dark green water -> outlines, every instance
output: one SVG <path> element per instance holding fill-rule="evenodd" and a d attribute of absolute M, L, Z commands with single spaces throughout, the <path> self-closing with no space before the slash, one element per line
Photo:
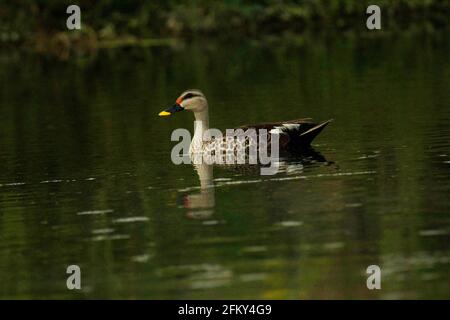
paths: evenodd
<path fill-rule="evenodd" d="M 262 43 L 213 44 L 210 40 L 180 47 L 105 51 L 88 60 L 60 62 L 4 50 L 0 56 L 0 164 L 0 298 L 261 298 L 265 299 L 342 298 L 390 299 L 395 298 L 450 298 L 450 89 L 450 48 L 448 38 L 408 37 L 358 40 L 351 37 L 293 43 Z M 258 174 L 214 168 L 214 189 L 199 190 L 199 177 L 190 165 L 174 166 L 170 159 L 170 134 L 177 127 L 193 128 L 192 113 L 180 113 L 171 118 L 158 118 L 157 113 L 171 104 L 180 92 L 190 87 L 200 88 L 209 98 L 211 126 L 223 129 L 249 123 L 311 117 L 317 120 L 336 119 L 314 142 L 314 149 L 333 164 L 288 161 L 288 167 L 275 176 L 262 177 Z M 66 266 L 74 264 L 81 266 L 82 291 L 69 291 L 66 287 Z M 373 263 L 382 267 L 382 290 L 367 290 L 365 269 Z"/>

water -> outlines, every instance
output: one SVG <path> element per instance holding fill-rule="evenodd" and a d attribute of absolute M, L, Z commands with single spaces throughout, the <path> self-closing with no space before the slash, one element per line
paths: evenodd
<path fill-rule="evenodd" d="M 394 298 L 449 298 L 450 242 L 449 192 L 450 188 L 450 77 L 449 42 L 444 38 L 415 37 L 359 39 L 350 36 L 333 39 L 309 39 L 297 42 L 259 42 L 219 43 L 204 41 L 177 47 L 102 51 L 95 57 L 65 62 L 10 51 L 1 53 L 0 144 L 0 298 L 260 298 L 264 299 L 343 298 L 389 299 Z M 157 113 L 170 105 L 182 90 L 193 87 L 200 88 L 209 98 L 211 125 L 222 130 L 244 124 L 307 117 L 318 120 L 335 119 L 313 143 L 319 158 L 288 159 L 279 174 L 265 178 L 250 170 L 204 169 L 214 188 L 201 188 L 198 174 L 190 165 L 176 166 L 170 162 L 171 132 L 177 127 L 193 128 L 192 113 L 180 113 L 170 118 L 157 118 Z M 78 264 L 82 271 L 82 291 L 66 290 L 67 265 Z M 366 286 L 366 268 L 374 263 L 382 269 L 382 289 L 370 291 Z"/>

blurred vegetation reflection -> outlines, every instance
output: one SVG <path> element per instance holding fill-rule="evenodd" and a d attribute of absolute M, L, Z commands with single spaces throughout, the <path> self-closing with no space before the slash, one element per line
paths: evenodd
<path fill-rule="evenodd" d="M 237 0 L 212 1 L 208 0 L 154 0 L 150 1 L 136 0 L 79 0 L 75 2 L 70 0 L 22 1 L 7 1 L 0 5 L 0 43 L 27 48 L 44 53 L 51 52 L 63 58 L 71 51 L 83 54 L 90 53 L 98 48 L 124 46 L 151 46 L 171 43 L 171 38 L 184 39 L 202 36 L 225 38 L 245 37 L 264 38 L 272 35 L 281 36 L 299 35 L 306 31 L 319 32 L 346 32 L 367 33 L 366 23 L 366 10 L 369 5 L 377 4 L 382 10 L 382 31 L 389 33 L 402 33 L 410 29 L 419 29 L 431 34 L 436 30 L 448 30 L 450 19 L 450 2 L 445 0 L 378 0 L 374 3 L 368 0 L 257 0 L 253 1 Z M 66 7 L 76 3 L 81 9 L 82 30 L 74 32 L 68 31 L 66 27 Z"/>

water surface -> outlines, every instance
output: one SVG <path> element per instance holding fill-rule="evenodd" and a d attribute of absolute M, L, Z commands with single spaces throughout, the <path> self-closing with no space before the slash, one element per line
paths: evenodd
<path fill-rule="evenodd" d="M 203 41 L 178 47 L 100 51 L 96 57 L 62 62 L 10 51 L 1 53 L 0 146 L 0 298 L 172 298 L 252 298 L 263 299 L 348 298 L 388 299 L 395 298 L 450 298 L 450 223 L 448 198 L 450 191 L 450 48 L 444 38 L 410 37 L 362 39 L 345 37 L 332 40 L 318 39 L 295 43 L 264 43 L 249 41 L 225 44 Z M 324 159 L 290 159 L 277 176 L 263 177 L 252 171 L 213 168 L 211 179 L 215 188 L 201 189 L 198 173 L 189 165 L 175 166 L 170 159 L 172 130 L 180 127 L 193 128 L 192 113 L 180 113 L 170 118 L 158 118 L 157 113 L 171 104 L 182 90 L 199 87 L 209 98 L 211 125 L 222 130 L 249 123 L 309 117 L 319 120 L 336 119 L 314 142 L 314 149 Z M 82 269 L 82 291 L 66 290 L 66 268 L 75 263 Z M 371 291 L 366 288 L 366 268 L 374 263 L 382 269 L 382 289 Z"/>

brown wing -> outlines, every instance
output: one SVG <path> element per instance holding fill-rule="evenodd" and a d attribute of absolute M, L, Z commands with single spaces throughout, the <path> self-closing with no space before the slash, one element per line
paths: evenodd
<path fill-rule="evenodd" d="M 238 127 L 241 129 L 245 130 L 250 128 L 254 128 L 258 130 L 261 129 L 265 129 L 270 130 L 276 127 L 276 126 L 280 126 L 283 124 L 313 124 L 312 119 L 310 118 L 302 118 L 300 119 L 291 120 L 287 121 L 273 122 L 262 123 L 249 125 L 245 125 Z"/>
<path fill-rule="evenodd" d="M 280 140 L 280 148 L 285 149 L 291 147 L 309 146 L 312 141 L 322 130 L 325 126 L 329 124 L 332 120 L 319 123 L 315 123 L 311 121 L 311 118 L 298 119 L 285 121 L 266 123 L 262 123 L 251 125 L 245 125 L 238 128 L 245 130 L 252 128 L 257 130 L 264 129 L 269 131 L 273 129 L 279 128 Z"/>

